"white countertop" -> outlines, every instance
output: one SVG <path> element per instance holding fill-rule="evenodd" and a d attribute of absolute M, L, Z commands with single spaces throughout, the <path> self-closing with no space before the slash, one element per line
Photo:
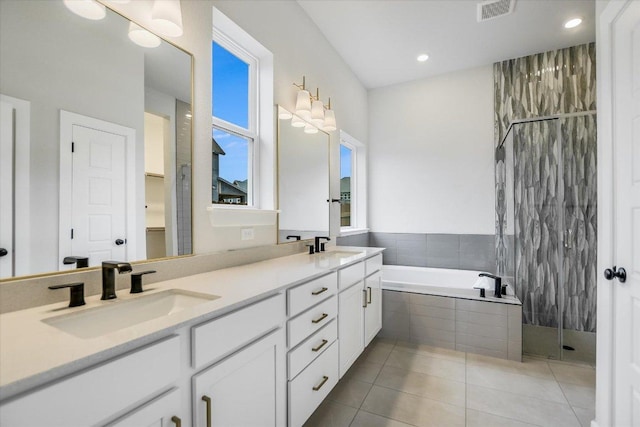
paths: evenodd
<path fill-rule="evenodd" d="M 349 250 L 362 252 L 353 256 L 338 258 L 329 256 L 300 254 L 189 276 L 149 285 L 142 294 L 130 294 L 125 290 L 120 290 L 116 300 L 100 301 L 100 295 L 87 297 L 85 306 L 69 308 L 67 302 L 42 306 L 0 315 L 0 401 L 27 390 L 117 356 L 168 335 L 173 331 L 189 324 L 196 324 L 219 316 L 286 289 L 383 252 L 381 248 L 361 248 L 340 246 L 328 248 L 327 252 Z M 178 289 L 221 297 L 166 316 L 141 323 L 94 338 L 84 339 L 64 332 L 42 321 L 52 317 L 137 298 L 169 289 Z"/>

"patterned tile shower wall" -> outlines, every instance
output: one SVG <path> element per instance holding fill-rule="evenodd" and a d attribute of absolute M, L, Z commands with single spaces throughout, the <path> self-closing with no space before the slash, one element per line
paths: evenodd
<path fill-rule="evenodd" d="M 555 327 L 562 315 L 564 329 L 595 332 L 596 181 L 596 141 L 595 114 L 550 121 L 514 124 L 511 153 L 500 145 L 514 121 L 596 110 L 595 45 L 592 43 L 501 62 L 494 65 L 495 140 L 496 148 L 496 255 L 499 274 L 516 277 L 516 289 L 523 302 L 524 323 Z"/>

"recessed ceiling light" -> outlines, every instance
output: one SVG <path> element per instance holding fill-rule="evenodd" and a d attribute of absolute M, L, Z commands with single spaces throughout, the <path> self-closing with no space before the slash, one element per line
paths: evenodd
<path fill-rule="evenodd" d="M 582 23 L 582 19 L 580 18 L 574 18 L 565 22 L 564 27 L 568 29 L 577 27 L 578 26 Z"/>
<path fill-rule="evenodd" d="M 428 60 L 429 59 L 429 55 L 425 54 L 421 54 L 417 56 L 417 61 L 422 62 L 424 62 Z"/>

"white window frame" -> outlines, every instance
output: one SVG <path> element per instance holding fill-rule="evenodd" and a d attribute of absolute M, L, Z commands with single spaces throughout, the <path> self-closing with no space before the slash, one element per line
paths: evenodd
<path fill-rule="evenodd" d="M 351 222 L 350 226 L 340 226 L 340 236 L 345 236 L 367 232 L 367 213 L 366 209 L 367 203 L 367 186 L 366 163 L 366 146 L 362 143 L 344 131 L 340 129 L 340 139 L 339 143 L 352 150 L 351 159 L 351 184 L 350 211 Z M 340 162 L 342 160 L 340 155 Z"/>
<path fill-rule="evenodd" d="M 271 210 L 275 209 L 275 186 L 276 180 L 274 104 L 274 91 L 273 54 L 244 30 L 216 8 L 212 6 L 213 18 L 212 41 L 214 41 L 248 64 L 250 69 L 249 94 L 249 107 L 248 128 L 246 129 L 223 120 L 212 115 L 212 126 L 229 133 L 248 138 L 252 141 L 248 159 L 250 166 L 248 173 L 249 180 L 247 205 L 235 205 L 213 204 L 213 209 L 250 209 Z"/>
<path fill-rule="evenodd" d="M 245 138 L 249 141 L 247 164 L 248 162 L 247 180 L 248 178 L 247 193 L 247 207 L 254 207 L 255 202 L 258 198 L 256 192 L 259 187 L 255 181 L 258 176 L 257 169 L 257 161 L 254 160 L 259 158 L 259 154 L 260 144 L 255 141 L 259 141 L 257 120 L 258 112 L 257 104 L 259 95 L 258 90 L 257 77 L 260 61 L 220 31 L 214 28 L 212 42 L 216 43 L 244 62 L 248 64 L 248 124 L 247 129 L 213 115 L 213 104 L 212 107 L 212 127 L 231 134 Z M 235 205 L 237 208 L 241 205 Z"/>

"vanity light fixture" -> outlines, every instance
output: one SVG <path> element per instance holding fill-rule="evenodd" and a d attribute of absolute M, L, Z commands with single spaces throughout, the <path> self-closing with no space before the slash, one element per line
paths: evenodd
<path fill-rule="evenodd" d="M 298 89 L 296 101 L 295 114 L 294 116 L 280 108 L 279 115 L 279 119 L 292 119 L 292 126 L 297 127 L 305 127 L 305 133 L 316 133 L 320 128 L 328 132 L 337 130 L 335 113 L 331 108 L 330 97 L 327 106 L 321 101 L 319 94 L 319 88 L 316 88 L 316 96 L 310 94 L 306 87 L 306 77 L 303 76 L 302 84 L 293 83 Z"/>
<path fill-rule="evenodd" d="M 64 0 L 64 3 L 67 8 L 74 13 L 84 18 L 92 20 L 100 20 L 106 17 L 106 7 L 95 0 Z"/>
<path fill-rule="evenodd" d="M 278 118 L 281 120 L 288 120 L 293 118 L 293 114 L 290 112 L 279 106 L 278 109 Z"/>
<path fill-rule="evenodd" d="M 151 25 L 154 30 L 163 35 L 171 37 L 177 37 L 182 36 L 183 31 L 181 5 L 180 0 L 155 0 L 151 12 Z"/>
<path fill-rule="evenodd" d="M 157 36 L 146 30 L 135 23 L 131 21 L 129 25 L 128 35 L 129 39 L 139 46 L 147 48 L 153 48 L 158 47 L 161 43 L 161 39 Z"/>
<path fill-rule="evenodd" d="M 574 18 L 569 20 L 564 24 L 564 28 L 569 29 L 574 28 L 578 26 L 582 23 L 582 19 L 580 18 Z"/>
<path fill-rule="evenodd" d="M 425 54 L 419 54 L 416 59 L 420 62 L 424 62 L 428 60 L 429 59 L 429 55 Z"/>

